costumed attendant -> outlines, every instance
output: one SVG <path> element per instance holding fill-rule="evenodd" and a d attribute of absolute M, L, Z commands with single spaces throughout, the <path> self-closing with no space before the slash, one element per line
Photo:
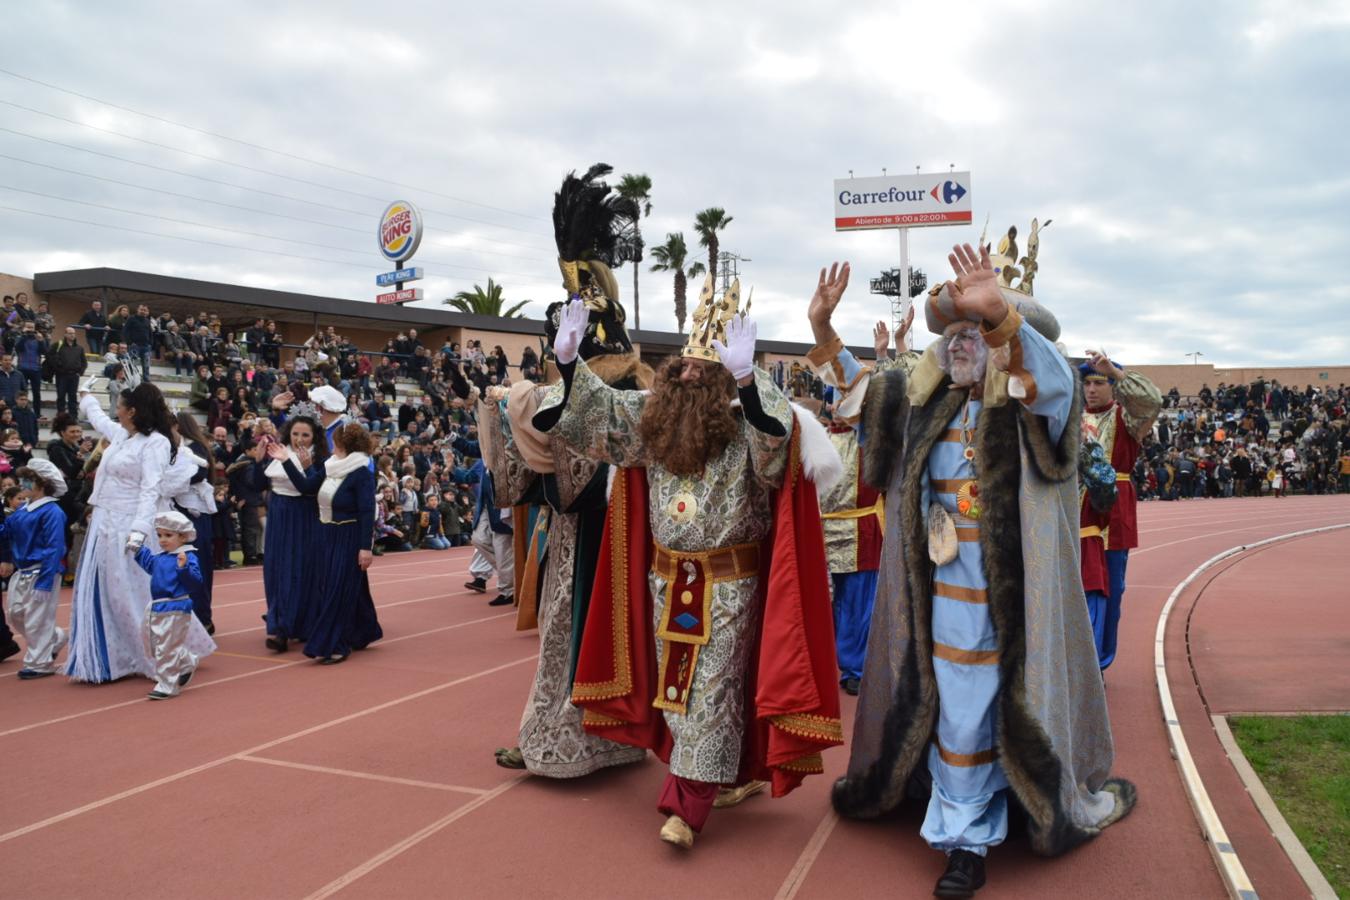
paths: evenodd
<path fill-rule="evenodd" d="M 66 672 L 73 680 L 95 683 L 113 681 L 134 674 L 156 679 L 154 662 L 145 654 L 141 633 L 145 610 L 151 599 L 149 578 L 129 554 L 148 544 L 155 551 L 154 516 L 169 504 L 161 489 L 170 469 L 174 448 L 173 421 L 158 387 L 145 383 L 119 393 L 116 406 L 117 421 L 110 420 L 86 385 L 81 394 L 80 412 L 107 442 L 99 463 L 89 504 L 93 509 L 77 568 L 71 615 L 72 630 Z M 194 616 L 187 634 L 187 648 L 199 658 L 211 653 L 215 644 Z"/>
<path fill-rule="evenodd" d="M 56 624 L 57 602 L 65 552 L 66 516 L 57 501 L 66 493 L 66 485 L 60 470 L 48 460 L 34 459 L 16 473 L 27 499 L 25 505 L 7 516 L 0 526 L 0 539 L 9 549 L 15 570 L 8 580 L 9 617 L 13 627 L 24 639 L 26 651 L 18 678 L 26 681 L 55 675 L 57 658 L 69 635 Z"/>
<path fill-rule="evenodd" d="M 1128 813 L 1136 799 L 1133 784 L 1109 777 L 1115 751 L 1079 573 L 1077 520 L 1080 407 L 1075 375 L 1055 345 L 1059 324 L 1031 295 L 1039 242 L 1035 221 L 1026 254 L 1019 259 L 1014 229 L 992 255 L 988 247 L 957 246 L 949 258 L 957 277 L 929 293 L 927 325 L 940 336 L 909 374 L 893 369 L 870 381 L 862 409 L 865 480 L 886 494 L 886 525 L 878 589 L 847 774 L 833 788 L 833 805 L 845 817 L 877 818 L 902 803 L 926 768 L 932 784 L 920 836 L 948 858 L 933 892 L 940 897 L 969 897 L 986 882 L 985 855 L 1007 837 L 1010 799 L 1026 809 L 1032 851 L 1052 857 L 1086 841 Z M 830 323 L 848 282 L 848 264 L 822 273 L 808 313 L 819 354 L 837 358 L 849 384 L 860 368 Z"/>
<path fill-rule="evenodd" d="M 811 358 L 812 367 L 837 399 L 829 429 L 830 440 L 844 463 L 844 476 L 820 498 L 828 563 L 831 574 L 835 633 L 841 687 L 851 696 L 858 693 L 862 675 L 876 588 L 884 521 L 884 496 L 862 478 L 862 454 L 857 427 L 867 378 L 874 372 L 898 367 L 907 372 L 916 364 L 919 354 L 903 350 L 914 313 L 911 307 L 896 336 L 896 347 L 902 351 L 896 360 L 889 356 L 889 330 L 883 321 L 874 328 L 874 341 L 878 362 L 872 371 L 862 370 L 846 399 L 839 388 L 846 383 L 836 360 Z"/>
<path fill-rule="evenodd" d="M 262 441 L 249 451 L 255 462 L 250 476 L 257 491 L 269 491 L 263 562 L 264 583 L 267 605 L 267 647 L 277 652 L 286 652 L 290 640 L 305 640 L 308 634 L 310 587 L 318 561 L 319 517 L 315 494 L 322 481 L 327 454 L 325 441 L 318 440 L 321 430 L 314 416 L 294 408 L 280 431 L 280 446 L 285 452 L 285 456 L 315 489 L 305 494 L 293 482 L 282 462 L 268 455 L 269 441 Z"/>
<path fill-rule="evenodd" d="M 1082 427 L 1084 440 L 1093 440 L 1102 447 L 1106 459 L 1116 472 L 1117 497 L 1103 535 L 1108 581 L 1104 604 L 1098 602 L 1091 607 L 1100 668 L 1104 671 L 1115 659 L 1129 551 L 1138 546 L 1137 496 L 1131 475 L 1141 450 L 1142 439 L 1150 432 L 1162 408 L 1162 396 L 1154 384 L 1138 372 L 1127 371 L 1098 351 L 1089 351 L 1088 359 L 1078 367 L 1082 376 L 1085 407 Z M 1085 516 L 1089 501 L 1083 500 Z"/>
<path fill-rule="evenodd" d="M 192 524 L 195 536 L 192 540 L 202 548 L 197 557 L 202 576 L 199 584 L 193 591 L 193 612 L 202 623 L 208 634 L 214 634 L 215 629 L 212 616 L 212 600 L 214 565 L 213 540 L 213 520 L 217 511 L 213 481 L 214 465 L 209 441 L 191 413 L 182 410 L 175 417 L 175 430 L 180 442 L 179 454 L 174 467 L 183 466 L 189 475 L 188 484 L 171 496 L 176 509 L 185 515 Z"/>
<path fill-rule="evenodd" d="M 606 767 L 642 761 L 647 751 L 585 732 L 582 709 L 571 702 L 574 675 L 602 543 L 611 468 L 556 435 L 539 433 L 530 421 L 550 389 L 523 380 L 510 388 L 490 387 L 478 415 L 482 452 L 500 500 L 522 512 L 542 504 L 535 530 L 514 526 L 518 540 L 516 594 L 521 606 L 517 629 L 539 626 L 539 661 L 518 729 L 516 746 L 496 750 L 496 764 L 548 778 L 577 778 Z M 627 391 L 650 387 L 652 372 L 637 356 L 625 328 L 626 313 L 619 301 L 619 286 L 608 264 L 614 262 L 619 232 L 631 226 L 640 212 L 635 202 L 617 195 L 601 179 L 611 168 L 598 164 L 581 177 L 568 174 L 555 198 L 553 221 L 566 292 L 584 297 L 588 320 L 578 351 L 594 375 L 611 387 Z M 550 346 L 556 338 L 564 302 L 553 302 L 546 312 L 545 329 Z M 543 534 L 547 545 L 541 562 L 537 562 L 535 534 Z M 529 525 L 527 514 L 517 521 Z"/>
<path fill-rule="evenodd" d="M 352 650 L 361 650 L 382 636 L 369 586 L 367 571 L 371 563 L 375 505 L 375 483 L 369 466 L 372 437 L 360 424 L 349 423 L 333 433 L 333 455 L 326 460 L 322 473 L 306 476 L 290 458 L 289 448 L 279 443 L 269 443 L 266 454 L 281 465 L 301 494 L 316 494 L 319 515 L 318 550 L 311 585 L 311 609 L 307 624 L 307 639 L 303 653 L 325 665 L 344 662 Z"/>
<path fill-rule="evenodd" d="M 839 476 L 842 465 L 819 425 L 808 412 L 796 417 L 785 395 L 754 365 L 755 327 L 738 316 L 739 283 L 715 303 L 711 279 L 705 283 L 688 345 L 663 367 L 650 392 L 611 389 L 577 356 L 590 317 L 584 299 L 572 299 L 561 315 L 555 347 L 561 378 L 533 418 L 533 425 L 600 461 L 627 469 L 617 475 L 573 690 L 573 702 L 585 708 L 584 724 L 593 733 L 655 751 L 670 766 L 657 805 L 666 818 L 660 839 L 687 850 L 715 805 L 737 804 L 772 778 L 774 796 L 781 796 L 824 767 L 819 752 L 842 742 L 828 584 L 816 490 L 800 459 L 809 429 L 825 485 Z"/>
<path fill-rule="evenodd" d="M 213 642 L 204 653 L 189 640 L 191 628 L 200 626 L 194 612 L 193 594 L 201 589 L 203 576 L 197 550 L 191 543 L 195 538 L 195 532 L 189 518 L 175 510 L 157 514 L 154 523 L 160 553 L 144 545 L 135 551 L 134 560 L 150 577 L 152 599 L 145 611 L 142 632 L 145 653 L 153 662 L 156 684 L 147 696 L 153 701 L 176 697 L 188 684 L 203 657 L 215 649 Z"/>
<path fill-rule="evenodd" d="M 329 454 L 334 451 L 335 436 L 342 428 L 353 422 L 346 414 L 348 403 L 339 390 L 328 385 L 322 385 L 307 392 L 309 401 L 317 409 L 319 423 L 325 434 L 325 441 Z M 287 409 L 296 399 L 292 393 L 283 391 L 272 400 L 273 420 L 279 427 L 282 423 Z"/>

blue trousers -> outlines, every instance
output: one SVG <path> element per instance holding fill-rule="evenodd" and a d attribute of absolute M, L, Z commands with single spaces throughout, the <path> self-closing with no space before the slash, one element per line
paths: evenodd
<path fill-rule="evenodd" d="M 1107 550 L 1106 554 L 1109 594 L 1103 595 L 1098 592 L 1088 592 L 1089 615 L 1092 621 L 1100 668 L 1105 671 L 1114 660 L 1117 650 L 1118 627 L 1121 615 L 1129 550 Z"/>
<path fill-rule="evenodd" d="M 877 584 L 877 570 L 832 575 L 834 592 L 833 605 L 837 653 L 841 683 L 849 678 L 860 679 L 862 675 L 871 617 Z"/>

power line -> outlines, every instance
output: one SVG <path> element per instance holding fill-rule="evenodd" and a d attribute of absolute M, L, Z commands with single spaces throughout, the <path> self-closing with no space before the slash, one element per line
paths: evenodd
<path fill-rule="evenodd" d="M 13 129 L 0 127 L 0 131 L 18 136 L 133 165 L 190 178 L 234 189 L 247 191 L 281 199 L 368 218 L 370 213 L 311 200 L 301 197 L 262 189 L 157 165 L 71 144 Z M 438 210 L 428 209 L 426 211 L 477 224 L 540 236 L 540 233 Z"/>
<path fill-rule="evenodd" d="M 2 189 L 124 214 L 156 219 L 177 224 L 216 230 L 273 241 L 299 244 L 342 252 L 373 256 L 370 252 L 358 249 L 314 242 L 183 219 L 101 204 L 27 189 L 0 183 Z M 507 272 L 494 268 L 480 267 L 442 260 L 426 259 L 421 262 L 457 269 L 506 274 L 516 277 L 539 278 L 546 277 L 536 273 Z"/>
<path fill-rule="evenodd" d="M 0 98 L 0 104 L 91 130 L 202 160 L 229 166 L 246 171 L 369 200 L 382 204 L 389 202 L 387 197 L 372 195 L 284 174 L 181 148 L 94 125 L 9 101 Z M 451 216 L 482 224 L 514 230 L 524 230 L 437 210 L 427 207 L 426 211 Z"/>
<path fill-rule="evenodd" d="M 237 210 L 365 235 L 372 234 L 372 229 L 341 225 L 279 213 L 259 208 L 245 206 L 138 184 L 95 174 L 66 168 L 0 153 L 0 159 L 6 159 L 24 164 L 131 188 L 138 190 L 170 196 Z M 538 256 L 523 256 L 473 248 L 463 248 L 470 252 L 507 258 L 536 260 Z M 526 249 L 535 249 L 528 245 L 477 236 L 472 240 L 498 245 Z"/>
<path fill-rule="evenodd" d="M 544 217 L 515 211 L 400 182 L 331 164 L 216 132 L 203 129 L 85 94 L 6 69 L 0 68 L 0 74 L 42 86 L 63 93 L 197 133 L 256 149 L 309 164 L 387 184 L 419 191 L 474 206 L 528 219 L 543 219 Z"/>
<path fill-rule="evenodd" d="M 295 259 L 338 265 L 370 271 L 372 266 L 343 260 L 337 260 L 251 247 L 182 236 L 149 231 L 124 226 L 102 223 L 44 212 L 5 205 L 0 205 L 0 210 L 38 216 L 56 220 L 153 237 L 194 243 L 204 245 Z M 542 276 L 518 274 L 523 278 L 538 278 Z M 443 277 L 456 278 L 461 277 L 447 274 Z"/>

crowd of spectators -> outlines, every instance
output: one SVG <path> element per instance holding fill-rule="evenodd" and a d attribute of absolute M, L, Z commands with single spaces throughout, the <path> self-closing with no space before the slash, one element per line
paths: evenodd
<path fill-rule="evenodd" d="M 1325 494 L 1350 492 L 1350 427 L 1347 423 L 1350 395 L 1347 385 L 1295 388 L 1261 378 L 1249 384 L 1203 386 L 1196 396 L 1183 399 L 1175 387 L 1164 396 L 1164 409 L 1132 473 L 1140 498 L 1172 500 L 1240 496 L 1284 496 L 1291 493 Z"/>
<path fill-rule="evenodd" d="M 274 320 L 258 319 L 244 329 L 233 329 L 208 312 L 177 320 L 167 312 L 155 316 L 146 305 L 120 305 L 107 312 L 99 300 L 59 336 L 45 302 L 32 310 L 27 294 L 4 297 L 3 336 L 0 340 L 0 476 L 28 462 L 38 441 L 45 382 L 55 382 L 57 412 L 49 454 L 59 453 L 81 469 L 80 485 L 87 496 L 99 453 L 78 425 L 76 395 L 83 375 L 98 374 L 107 378 L 110 407 L 120 391 L 152 379 L 152 361 L 191 378 L 188 404 L 205 418 L 213 456 L 217 504 L 217 562 L 228 568 L 231 548 L 241 549 L 246 565 L 260 561 L 266 497 L 253 489 L 243 471 L 258 456 L 257 438 L 276 434 L 283 414 L 273 408 L 273 400 L 285 392 L 303 404 L 314 387 L 330 384 L 348 400 L 347 416 L 377 433 L 378 516 L 376 552 L 457 546 L 468 542 L 484 467 L 478 458 L 473 398 L 493 386 L 541 378 L 539 353 L 528 347 L 514 365 L 500 344 L 487 351 L 481 341 L 445 342 L 435 350 L 423 344 L 416 329 L 401 331 L 378 352 L 363 350 L 328 326 L 298 345 L 286 345 Z M 407 381 L 420 388 L 415 397 Z"/>

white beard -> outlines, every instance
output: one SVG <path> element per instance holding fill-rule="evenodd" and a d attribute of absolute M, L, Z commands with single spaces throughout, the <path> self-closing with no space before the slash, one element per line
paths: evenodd
<path fill-rule="evenodd" d="M 950 361 L 949 376 L 954 384 L 961 387 L 972 385 L 984 378 L 986 366 L 986 360 L 982 357 L 975 360 L 964 362 Z"/>

